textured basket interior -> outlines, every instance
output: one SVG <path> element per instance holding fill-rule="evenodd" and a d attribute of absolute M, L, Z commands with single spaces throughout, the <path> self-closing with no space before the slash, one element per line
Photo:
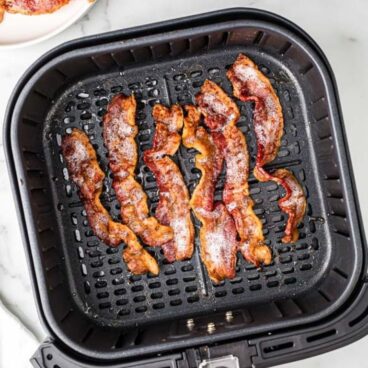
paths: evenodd
<path fill-rule="evenodd" d="M 129 46 L 115 44 L 62 58 L 43 71 L 23 102 L 18 121 L 18 147 L 22 161 L 23 177 L 37 241 L 35 253 L 41 263 L 47 297 L 42 303 L 47 305 L 47 318 L 52 318 L 66 339 L 87 350 L 105 353 L 120 351 L 124 354 L 137 346 L 145 348 L 159 347 L 162 342 L 184 340 L 206 335 L 212 337 L 225 331 L 271 330 L 301 318 L 308 322 L 310 317 L 337 303 L 355 272 L 356 248 L 351 238 L 344 189 L 340 180 L 342 174 L 335 150 L 334 133 L 329 102 L 321 72 L 303 48 L 282 33 L 262 25 L 240 27 L 227 25 L 226 29 L 168 40 L 163 38 L 147 45 Z M 84 129 L 93 143 L 106 176 L 103 202 L 115 219 L 119 220 L 119 207 L 112 189 L 106 149 L 103 145 L 101 122 L 110 98 L 116 93 L 135 94 L 138 101 L 137 121 L 139 129 L 138 144 L 140 153 L 150 147 L 154 126 L 150 112 L 155 103 L 193 103 L 193 98 L 206 78 L 212 79 L 231 94 L 231 89 L 224 72 L 241 51 L 253 59 L 270 79 L 280 98 L 285 116 L 285 131 L 279 155 L 269 168 L 285 167 L 293 171 L 302 184 L 307 195 L 308 209 L 300 229 L 300 240 L 295 244 L 280 243 L 286 217 L 278 210 L 277 201 L 284 193 L 273 183 L 258 183 L 251 175 L 250 186 L 256 213 L 262 220 L 266 239 L 274 254 L 274 263 L 259 270 L 238 257 L 237 278 L 215 286 L 211 283 L 200 261 L 198 247 L 191 261 L 166 264 L 158 248 L 152 250 L 159 259 L 161 271 L 158 277 L 130 275 L 120 257 L 123 245 L 115 249 L 106 247 L 92 234 L 76 189 L 70 180 L 60 150 L 61 137 L 73 127 Z M 188 186 L 192 191 L 200 175 L 193 163 L 195 152 L 181 147 L 175 158 L 182 171 Z M 256 151 L 252 123 L 252 104 L 237 103 L 242 113 L 239 126 L 246 136 L 253 166 Z M 140 158 L 136 174 L 148 194 L 153 214 L 158 200 L 155 180 Z M 221 198 L 223 175 L 218 184 L 217 197 Z"/>

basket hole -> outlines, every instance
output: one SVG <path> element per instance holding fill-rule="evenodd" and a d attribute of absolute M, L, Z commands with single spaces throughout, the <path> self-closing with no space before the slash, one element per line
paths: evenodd
<path fill-rule="evenodd" d="M 110 265 L 114 265 L 115 264 L 120 263 L 120 258 L 112 258 L 108 260 L 108 262 Z"/>
<path fill-rule="evenodd" d="M 176 273 L 176 272 L 175 268 L 171 267 L 169 268 L 166 270 L 165 270 L 164 274 L 167 275 L 171 275 Z"/>
<path fill-rule="evenodd" d="M 199 301 L 199 297 L 198 295 L 194 295 L 187 298 L 188 303 L 194 303 Z"/>
<path fill-rule="evenodd" d="M 257 280 L 261 277 L 260 276 L 257 272 L 256 274 L 251 274 L 247 275 L 247 279 L 250 281 Z"/>
<path fill-rule="evenodd" d="M 116 289 L 114 292 L 114 293 L 116 296 L 125 295 L 127 291 L 126 290 L 125 288 L 118 288 L 120 289 Z"/>
<path fill-rule="evenodd" d="M 181 269 L 183 272 L 188 272 L 193 271 L 194 267 L 193 266 L 189 264 L 189 265 L 182 266 Z"/>
<path fill-rule="evenodd" d="M 147 311 L 147 307 L 145 306 L 142 306 L 135 308 L 135 311 L 138 313 L 143 313 Z"/>
<path fill-rule="evenodd" d="M 116 301 L 116 305 L 120 306 L 127 305 L 129 301 L 128 299 L 119 299 Z"/>
<path fill-rule="evenodd" d="M 311 270 L 312 269 L 312 265 L 310 264 L 303 264 L 302 266 L 301 264 L 300 270 L 303 271 Z"/>
<path fill-rule="evenodd" d="M 194 286 L 189 286 L 185 288 L 185 291 L 188 292 L 192 292 L 197 291 L 197 286 L 193 285 Z"/>
<path fill-rule="evenodd" d="M 195 279 L 195 276 L 190 276 L 192 277 L 184 277 L 183 280 L 185 282 L 191 282 L 195 281 L 196 277 Z"/>
<path fill-rule="evenodd" d="M 136 292 L 143 291 L 144 287 L 141 285 L 135 285 L 137 286 L 133 286 L 131 290 L 134 292 Z"/>
<path fill-rule="evenodd" d="M 158 288 L 161 287 L 161 283 L 159 282 L 153 282 L 155 283 L 150 283 L 149 286 L 150 289 Z"/>
<path fill-rule="evenodd" d="M 86 294 L 90 294 L 91 290 L 91 287 L 89 282 L 87 281 L 85 281 L 84 284 L 84 289 Z"/>
<path fill-rule="evenodd" d="M 288 267 L 283 269 L 280 271 L 284 274 L 287 274 L 295 272 L 294 271 L 294 267 Z"/>
<path fill-rule="evenodd" d="M 92 276 L 96 278 L 100 277 L 104 277 L 105 276 L 105 272 L 103 271 L 96 271 L 94 272 L 93 272 Z"/>
<path fill-rule="evenodd" d="M 234 288 L 232 291 L 232 293 L 236 295 L 239 294 L 240 294 L 244 292 L 244 288 L 242 287 L 237 287 L 239 288 Z"/>
<path fill-rule="evenodd" d="M 101 293 L 97 293 L 97 298 L 100 299 L 108 298 L 109 297 L 109 293 L 107 292 L 99 292 Z"/>
<path fill-rule="evenodd" d="M 296 250 L 304 250 L 308 248 L 308 244 L 304 242 L 302 243 L 297 243 L 296 246 Z"/>
<path fill-rule="evenodd" d="M 286 278 L 284 281 L 284 282 L 287 286 L 288 284 L 292 284 L 296 283 L 296 278 L 294 277 L 289 277 L 291 278 Z"/>
<path fill-rule="evenodd" d="M 267 282 L 267 287 L 271 288 L 276 287 L 279 285 L 279 282 L 275 280 L 273 281 L 271 281 Z"/>
<path fill-rule="evenodd" d="M 132 282 L 137 282 L 142 280 L 142 276 L 138 275 L 131 275 L 129 279 L 131 283 Z"/>
<path fill-rule="evenodd" d="M 318 334 L 307 337 L 306 340 L 308 342 L 312 342 L 330 337 L 336 334 L 338 332 L 334 329 Z"/>
<path fill-rule="evenodd" d="M 164 303 L 155 303 L 157 304 L 153 304 L 153 309 L 157 310 L 158 309 L 162 309 L 166 306 L 165 305 Z"/>
<path fill-rule="evenodd" d="M 181 299 L 178 299 L 170 301 L 170 305 L 173 306 L 178 306 L 182 304 L 182 300 Z"/>
<path fill-rule="evenodd" d="M 252 291 L 256 291 L 261 289 L 262 288 L 261 284 L 254 284 L 256 285 L 252 285 L 248 288 Z"/>
<path fill-rule="evenodd" d="M 169 286 L 173 285 L 177 285 L 178 283 L 178 279 L 170 279 L 166 281 L 166 284 Z"/>
<path fill-rule="evenodd" d="M 312 241 L 312 247 L 314 250 L 318 250 L 319 248 L 319 242 L 317 238 L 313 238 Z"/>
<path fill-rule="evenodd" d="M 112 284 L 115 285 L 120 285 L 124 283 L 124 279 L 122 278 L 116 278 L 112 280 Z"/>
<path fill-rule="evenodd" d="M 265 354 L 274 353 L 274 352 L 286 349 L 292 348 L 294 345 L 294 343 L 290 341 L 291 342 L 287 342 L 275 345 L 269 346 L 264 348 L 263 351 Z"/>
<path fill-rule="evenodd" d="M 156 293 L 152 293 L 151 296 L 152 299 L 159 299 L 163 297 L 163 293 L 162 292 L 158 292 Z"/>
<path fill-rule="evenodd" d="M 107 286 L 107 282 L 105 281 L 104 281 L 100 280 L 102 281 L 98 281 L 95 283 L 95 287 L 98 288 L 103 288 Z"/>
<path fill-rule="evenodd" d="M 130 310 L 126 309 L 122 309 L 118 312 L 118 316 L 126 316 L 130 314 Z"/>
<path fill-rule="evenodd" d="M 134 302 L 137 303 L 142 302 L 146 300 L 146 297 L 142 295 L 143 296 L 138 296 L 133 299 Z"/>
<path fill-rule="evenodd" d="M 180 290 L 178 289 L 171 289 L 173 290 L 169 290 L 168 293 L 169 296 L 172 296 L 180 294 Z"/>
<path fill-rule="evenodd" d="M 231 284 L 237 284 L 242 282 L 243 281 L 242 277 L 237 277 L 231 280 L 230 281 Z"/>
<path fill-rule="evenodd" d="M 300 260 L 305 260 L 310 258 L 310 255 L 307 253 L 303 254 L 301 254 L 297 256 L 297 259 Z"/>
<path fill-rule="evenodd" d="M 227 291 L 224 290 L 222 291 L 215 292 L 215 297 L 219 298 L 224 297 L 227 295 Z"/>
<path fill-rule="evenodd" d="M 91 262 L 91 267 L 94 268 L 102 267 L 103 265 L 103 263 L 101 259 Z"/>

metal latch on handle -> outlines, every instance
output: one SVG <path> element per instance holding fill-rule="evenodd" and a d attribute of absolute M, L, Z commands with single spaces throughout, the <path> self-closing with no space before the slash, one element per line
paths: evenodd
<path fill-rule="evenodd" d="M 211 359 L 207 359 L 202 361 L 199 366 L 198 368 L 240 368 L 239 362 L 238 358 L 232 355 Z"/>

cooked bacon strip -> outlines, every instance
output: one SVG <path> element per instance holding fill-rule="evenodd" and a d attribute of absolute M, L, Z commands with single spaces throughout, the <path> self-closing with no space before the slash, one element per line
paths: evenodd
<path fill-rule="evenodd" d="M 121 205 L 121 215 L 123 222 L 129 226 L 147 245 L 154 246 L 159 246 L 168 242 L 173 238 L 173 232 L 170 227 L 162 225 L 153 217 L 149 217 L 149 211 L 147 203 L 147 196 L 140 185 L 135 179 L 135 172 L 137 160 L 137 146 L 135 140 L 138 130 L 135 120 L 136 108 L 136 101 L 133 95 L 128 97 L 122 94 L 114 97 L 111 101 L 103 120 L 103 131 L 104 141 L 109 153 L 109 166 L 114 176 L 112 185 L 115 191 L 117 198 Z"/>
<path fill-rule="evenodd" d="M 84 205 L 89 223 L 94 233 L 98 237 L 106 244 L 110 246 L 115 247 L 124 242 L 126 246 L 123 252 L 123 258 L 127 265 L 129 270 L 134 274 L 142 274 L 148 272 L 158 274 L 159 270 L 157 262 L 141 245 L 133 232 L 125 225 L 113 221 L 107 210 L 103 206 L 100 201 L 105 175 L 99 166 L 95 152 L 86 134 L 78 129 L 73 129 L 72 133 L 63 137 L 62 146 L 63 155 L 66 161 L 69 173 L 72 179 L 79 189 L 80 193 L 80 197 Z"/>
<path fill-rule="evenodd" d="M 194 148 L 200 153 L 196 155 L 195 161 L 195 165 L 202 173 L 201 178 L 193 192 L 190 203 L 192 209 L 196 216 L 201 222 L 200 236 L 201 258 L 206 267 L 209 276 L 213 282 L 218 283 L 225 279 L 231 279 L 235 277 L 236 256 L 238 243 L 236 238 L 237 234 L 234 222 L 231 216 L 224 205 L 220 202 L 214 203 L 214 198 L 215 186 L 223 165 L 223 158 L 220 149 L 215 144 L 211 136 L 204 128 L 199 126 L 200 120 L 200 113 L 198 109 L 191 105 L 185 107 L 187 114 L 184 120 L 184 127 L 182 136 L 184 145 L 188 148 Z"/>
<path fill-rule="evenodd" d="M 29 15 L 35 15 L 55 12 L 57 10 L 71 1 L 69 0 L 2 0 L 6 11 L 10 13 L 19 13 Z"/>
<path fill-rule="evenodd" d="M 227 75 L 233 86 L 234 96 L 245 102 L 250 101 L 255 103 L 253 122 L 257 141 L 257 150 L 256 165 L 254 171 L 255 177 L 260 181 L 266 181 L 273 180 L 283 187 L 286 193 L 285 197 L 279 200 L 279 206 L 288 216 L 285 232 L 282 242 L 287 243 L 296 241 L 299 237 L 297 227 L 304 215 L 306 204 L 306 200 L 302 188 L 292 173 L 286 170 L 274 172 L 270 174 L 262 167 L 275 159 L 280 148 L 283 131 L 284 123 L 281 104 L 269 80 L 259 70 L 255 63 L 241 53 L 228 71 Z"/>
<path fill-rule="evenodd" d="M 173 105 L 170 109 L 159 104 L 154 106 L 152 114 L 155 121 L 156 125 L 152 148 L 144 152 L 144 160 L 149 169 L 154 173 L 159 190 L 159 203 L 156 210 L 156 216 L 162 224 L 169 225 L 173 230 L 175 238 L 162 246 L 166 259 L 170 262 L 177 260 L 183 260 L 191 258 L 193 251 L 194 229 L 190 215 L 189 194 L 178 166 L 167 156 L 175 154 L 179 147 L 181 139 L 179 132 L 183 125 L 183 113 L 180 105 Z"/>
<path fill-rule="evenodd" d="M 249 174 L 249 159 L 246 141 L 243 134 L 236 126 L 239 116 L 239 111 L 236 105 L 218 85 L 206 79 L 201 89 L 200 93 L 196 97 L 196 101 L 205 118 L 204 121 L 210 130 L 216 144 L 220 148 L 225 159 L 227 168 L 223 199 L 227 209 L 231 214 L 235 222 L 236 228 L 240 238 L 240 244 L 239 249 L 242 253 L 245 259 L 258 266 L 261 263 L 268 265 L 271 261 L 271 250 L 264 244 L 264 240 L 261 222 L 254 212 L 253 207 L 253 202 L 249 194 L 248 178 Z"/>
<path fill-rule="evenodd" d="M 299 235 L 297 228 L 298 224 L 302 221 L 306 210 L 306 199 L 302 188 L 293 174 L 289 171 L 285 169 L 277 169 L 272 175 L 279 184 L 282 185 L 286 192 L 285 196 L 279 200 L 278 204 L 282 211 L 288 215 L 288 220 L 286 225 L 285 234 L 282 240 L 285 243 L 292 243 L 298 241 Z"/>

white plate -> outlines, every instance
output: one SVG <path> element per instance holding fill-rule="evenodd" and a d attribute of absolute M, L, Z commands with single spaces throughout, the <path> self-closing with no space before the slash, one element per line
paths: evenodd
<path fill-rule="evenodd" d="M 95 2 L 91 2 L 88 0 L 72 0 L 67 4 L 53 13 L 41 15 L 26 15 L 5 13 L 3 21 L 0 24 L 0 49 L 8 48 L 12 48 L 30 45 L 52 37 L 61 32 L 71 25 L 86 13 Z"/>

